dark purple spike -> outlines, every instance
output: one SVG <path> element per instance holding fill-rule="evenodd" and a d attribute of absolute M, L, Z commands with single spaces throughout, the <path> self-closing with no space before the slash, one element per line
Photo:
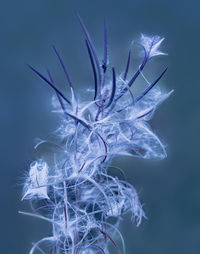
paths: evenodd
<path fill-rule="evenodd" d="M 92 129 L 91 126 L 84 121 L 77 117 L 77 116 L 70 113 L 66 111 L 65 112 L 66 114 L 72 118 L 77 121 L 81 124 L 86 128 L 90 130 Z"/>
<path fill-rule="evenodd" d="M 137 102 L 143 98 L 157 83 L 162 77 L 165 73 L 167 71 L 168 67 L 167 66 L 164 70 L 155 81 L 144 90 L 144 92 L 135 99 L 135 102 Z"/>
<path fill-rule="evenodd" d="M 108 233 L 104 231 L 99 228 L 98 228 L 100 232 L 105 236 L 103 237 L 108 237 L 109 239 L 115 247 L 116 249 L 120 249 L 119 248 L 118 246 Z"/>
<path fill-rule="evenodd" d="M 118 96 L 117 95 L 114 101 L 114 105 L 113 103 L 114 106 L 118 100 L 129 90 L 131 95 L 132 96 L 133 96 L 130 90 L 130 88 L 141 72 L 144 68 L 149 59 L 148 56 L 148 55 L 144 47 L 143 46 L 144 51 L 144 55 L 145 54 L 141 64 L 138 69 L 135 73 L 131 79 L 128 83 L 127 85 Z M 134 98 L 133 99 L 134 101 Z"/>
<path fill-rule="evenodd" d="M 57 93 L 70 105 L 71 105 L 71 103 L 63 94 L 55 85 L 44 76 L 30 65 L 28 64 L 26 65 L 34 72 L 42 79 L 53 88 L 56 92 Z"/>
<path fill-rule="evenodd" d="M 49 70 L 47 68 L 47 71 L 49 78 L 51 82 L 51 83 L 55 85 L 53 78 Z"/>
<path fill-rule="evenodd" d="M 129 50 L 127 62 L 125 71 L 123 77 L 124 80 L 126 80 L 129 68 L 130 64 L 131 50 Z"/>
<path fill-rule="evenodd" d="M 96 99 L 97 95 L 98 88 L 97 83 L 97 75 L 95 66 L 93 56 L 87 40 L 85 40 L 87 48 L 89 54 L 90 60 L 92 67 L 94 78 L 95 87 L 95 91 L 94 100 Z"/>
<path fill-rule="evenodd" d="M 147 62 L 147 61 L 146 54 L 142 62 L 142 63 L 139 67 L 135 74 L 134 75 L 128 83 L 126 88 L 123 90 L 127 91 L 132 85 L 139 75 L 141 71 L 142 71 L 145 66 Z"/>
<path fill-rule="evenodd" d="M 101 135 L 97 133 L 97 136 L 100 138 L 103 143 L 105 150 L 106 156 L 105 154 L 103 161 L 102 159 L 101 163 L 104 163 L 107 158 L 107 153 L 108 151 L 107 144 Z"/>
<path fill-rule="evenodd" d="M 131 79 L 128 83 L 127 85 L 120 94 L 116 97 L 115 101 L 116 101 L 122 97 L 125 93 L 126 92 L 127 92 L 132 85 L 139 75 L 141 71 L 142 71 L 146 64 L 148 60 L 147 56 L 146 58 L 146 52 L 145 55 L 141 64 L 138 69 L 135 73 Z"/>
<path fill-rule="evenodd" d="M 124 81 L 126 81 L 127 76 L 130 64 L 131 50 L 129 50 L 127 62 L 126 67 L 123 78 Z M 133 101 L 134 101 L 134 98 L 132 93 L 130 89 L 129 88 L 129 92 L 131 96 Z"/>
<path fill-rule="evenodd" d="M 95 62 L 97 67 L 98 75 L 100 85 L 101 87 L 101 79 L 102 81 L 100 66 L 99 59 L 98 59 L 94 45 L 88 32 L 86 27 L 83 22 L 79 14 L 77 12 L 76 15 L 78 19 L 84 33 L 87 39 L 89 45 L 91 49 L 93 55 L 95 59 Z"/>
<path fill-rule="evenodd" d="M 144 48 L 144 52 L 145 54 L 141 64 L 136 72 L 129 82 L 127 86 L 127 87 L 131 87 L 134 82 L 144 68 L 148 60 L 148 58 L 146 50 Z M 128 90 L 130 88 L 124 88 Z"/>
<path fill-rule="evenodd" d="M 65 111 L 65 107 L 61 97 L 56 91 L 56 94 L 58 98 L 59 102 L 64 113 L 67 113 Z M 55 85 L 54 81 L 52 77 L 52 76 L 48 70 L 47 71 L 47 72 L 49 76 L 51 83 Z"/>
<path fill-rule="evenodd" d="M 140 119 L 146 116 L 152 112 L 153 110 L 153 108 L 151 109 L 147 112 L 142 115 L 138 116 L 137 119 Z"/>
<path fill-rule="evenodd" d="M 102 66 L 104 73 L 106 72 L 107 68 L 107 60 L 108 56 L 107 51 L 107 27 L 105 19 L 104 21 L 104 53 L 103 66 Z"/>
<path fill-rule="evenodd" d="M 57 93 L 58 99 L 65 114 L 70 117 L 72 118 L 83 125 L 85 127 L 89 129 L 91 129 L 91 127 L 86 123 L 82 120 L 80 119 L 76 116 L 66 111 L 65 107 L 62 101 L 62 97 L 61 99 L 60 94 Z M 52 83 L 54 84 L 53 78 L 52 77 L 49 71 L 47 71 L 49 76 Z"/>
<path fill-rule="evenodd" d="M 131 52 L 131 50 L 129 50 L 127 62 L 123 77 L 123 80 L 125 81 L 127 77 L 128 72 L 130 64 Z M 132 93 L 130 89 L 129 88 L 127 89 L 128 86 L 126 86 L 120 94 L 116 97 L 114 101 L 113 107 L 114 109 L 114 104 L 115 106 L 117 100 L 123 96 L 123 95 L 128 89 L 129 91 L 131 96 L 133 101 L 134 101 L 134 98 Z M 122 86 L 124 86 L 124 82 L 123 82 Z M 120 111 L 123 110 L 122 108 Z M 126 88 L 127 90 L 125 90 Z"/>
<path fill-rule="evenodd" d="M 115 70 L 116 69 L 112 68 L 112 74 L 113 80 L 112 85 L 112 89 L 109 101 L 107 105 L 106 106 L 107 109 L 111 104 L 112 103 L 115 96 L 116 88 L 116 77 Z"/>
<path fill-rule="evenodd" d="M 65 74 L 69 84 L 70 88 L 72 88 L 72 89 L 74 93 L 75 99 L 76 97 L 76 96 L 73 84 L 70 76 L 67 70 L 63 60 L 59 53 L 58 52 L 55 46 L 54 45 L 52 46 L 55 53 L 59 60 Z"/>

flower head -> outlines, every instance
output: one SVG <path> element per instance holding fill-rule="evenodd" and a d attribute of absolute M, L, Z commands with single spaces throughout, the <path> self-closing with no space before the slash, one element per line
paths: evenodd
<path fill-rule="evenodd" d="M 150 127 L 148 123 L 157 108 L 171 93 L 163 93 L 155 86 L 166 72 L 167 68 L 153 81 L 149 83 L 145 89 L 137 97 L 130 89 L 140 75 L 144 76 L 142 72 L 146 64 L 152 57 L 165 54 L 158 49 L 163 40 L 158 36 L 149 37 L 142 34 L 140 42 L 144 52 L 144 56 L 139 66 L 128 80 L 128 75 L 131 56 L 131 52 L 129 52 L 126 66 L 122 75 L 118 76 L 114 68 L 108 65 L 107 42 L 107 32 L 106 23 L 104 23 L 104 56 L 101 62 L 98 57 L 92 40 L 81 18 L 77 15 L 86 38 L 86 46 L 91 64 L 94 80 L 94 95 L 92 100 L 88 102 L 81 102 L 76 93 L 72 82 L 63 60 L 55 47 L 53 48 L 66 76 L 71 92 L 71 100 L 67 97 L 57 88 L 56 83 L 48 71 L 48 78 L 29 65 L 36 74 L 55 90 L 56 94 L 53 98 L 54 111 L 61 115 L 61 124 L 56 132 L 57 138 L 57 143 L 50 143 L 57 147 L 48 157 L 53 158 L 52 163 L 48 164 L 43 160 L 38 160 L 31 164 L 28 178 L 25 183 L 23 199 L 44 200 L 45 205 L 38 208 L 42 215 L 36 214 L 28 214 L 52 222 L 52 236 L 42 239 L 31 248 L 31 254 L 36 250 L 43 241 L 52 241 L 51 253 L 62 253 L 66 254 L 77 253 L 85 254 L 100 253 L 109 253 L 108 242 L 110 242 L 118 249 L 118 245 L 114 237 L 117 233 L 124 249 L 123 239 L 118 229 L 119 224 L 123 215 L 130 214 L 138 226 L 145 215 L 135 189 L 129 183 L 124 180 L 108 174 L 108 170 L 114 157 L 121 155 L 135 156 L 146 159 L 166 157 L 165 147 Z M 37 147 L 44 143 L 40 142 Z"/>
<path fill-rule="evenodd" d="M 141 42 L 141 44 L 144 48 L 149 58 L 151 58 L 158 55 L 166 55 L 166 53 L 163 53 L 163 52 L 159 50 L 160 46 L 164 39 L 165 38 L 160 38 L 160 37 L 156 35 L 157 36 L 152 36 L 152 37 L 144 35 L 145 34 L 141 34 L 140 44 Z"/>

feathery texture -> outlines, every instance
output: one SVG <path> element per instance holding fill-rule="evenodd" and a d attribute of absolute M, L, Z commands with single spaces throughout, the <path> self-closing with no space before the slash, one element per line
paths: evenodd
<path fill-rule="evenodd" d="M 29 199 L 31 203 L 32 213 L 21 212 L 21 213 L 43 219 L 52 224 L 52 235 L 44 238 L 33 244 L 30 254 L 37 253 L 64 254 L 78 254 L 109 253 L 108 245 L 112 243 L 118 253 L 125 253 L 124 240 L 118 229 L 119 223 L 125 214 L 131 214 L 132 221 L 133 219 L 138 227 L 145 216 L 136 191 L 128 182 L 108 174 L 108 170 L 114 157 L 122 155 L 134 156 L 146 159 L 155 158 L 163 159 L 166 155 L 165 147 L 147 123 L 152 117 L 157 108 L 171 93 L 163 93 L 155 86 L 166 71 L 166 68 L 158 78 L 147 86 L 142 93 L 136 96 L 129 90 L 138 77 L 143 75 L 142 71 L 149 60 L 158 55 L 163 55 L 159 48 L 164 39 L 157 36 L 150 37 L 142 34 L 140 41 L 144 56 L 135 73 L 127 80 L 132 51 L 129 51 L 127 63 L 122 77 L 117 75 L 115 69 L 108 66 L 107 41 L 107 27 L 104 21 L 104 53 L 102 62 L 98 58 L 94 44 L 81 18 L 77 15 L 85 36 L 86 45 L 94 78 L 94 100 L 87 102 L 80 102 L 78 98 L 64 62 L 54 45 L 53 48 L 65 74 L 71 90 L 71 99 L 67 98 L 57 87 L 50 73 L 46 77 L 31 66 L 28 66 L 56 92 L 53 101 L 54 110 L 61 116 L 61 124 L 55 132 L 57 143 L 43 140 L 38 143 L 36 148 L 47 142 L 54 147 L 47 156 L 43 156 L 32 163 L 24 187 L 22 199 Z"/>

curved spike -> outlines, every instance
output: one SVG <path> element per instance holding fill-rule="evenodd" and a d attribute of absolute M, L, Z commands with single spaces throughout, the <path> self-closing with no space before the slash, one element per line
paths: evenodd
<path fill-rule="evenodd" d="M 92 53 L 87 40 L 85 40 L 87 48 L 89 55 L 90 60 L 92 67 L 94 79 L 95 91 L 94 100 L 96 99 L 97 95 L 98 86 L 97 85 L 97 75 L 94 61 Z"/>
<path fill-rule="evenodd" d="M 102 66 L 104 73 L 106 72 L 107 68 L 107 61 L 108 57 L 107 50 L 107 28 L 106 21 L 104 18 L 104 53 L 103 66 Z"/>
<path fill-rule="evenodd" d="M 106 108 L 108 108 L 111 104 L 113 101 L 115 95 L 116 89 L 116 77 L 115 70 L 116 69 L 112 68 L 112 75 L 113 79 L 112 86 L 112 90 L 110 98 L 108 104 L 107 103 Z"/>
<path fill-rule="evenodd" d="M 130 48 L 128 55 L 127 63 L 123 78 L 124 81 L 126 81 L 127 76 L 130 64 L 131 50 Z M 132 98 L 133 104 L 134 102 L 134 97 L 130 89 L 128 89 L 130 94 Z"/>
<path fill-rule="evenodd" d="M 28 64 L 26 65 L 34 72 L 49 85 L 65 100 L 70 106 L 71 104 L 71 103 L 63 94 L 56 86 L 43 75 L 38 71 L 30 65 Z"/>
<path fill-rule="evenodd" d="M 65 107 L 63 102 L 61 96 L 56 92 L 57 97 L 62 109 L 65 114 L 66 112 L 65 111 Z M 47 72 L 49 76 L 50 80 L 52 83 L 53 84 L 55 85 L 54 81 L 52 77 L 52 76 L 48 70 L 47 71 Z"/>
<path fill-rule="evenodd" d="M 105 236 L 103 237 L 108 237 L 109 239 L 115 247 L 115 248 L 119 250 L 119 247 L 118 246 L 112 238 L 108 233 L 104 231 L 99 228 L 97 229 Z"/>
<path fill-rule="evenodd" d="M 142 94 L 135 99 L 135 102 L 137 102 L 143 98 L 157 83 L 162 77 L 165 73 L 167 71 L 168 67 L 167 66 L 164 70 L 154 82 L 146 88 Z"/>
<path fill-rule="evenodd" d="M 56 55 L 57 56 L 62 67 L 68 81 L 70 88 L 72 88 L 72 89 L 74 93 L 75 99 L 76 97 L 75 90 L 70 76 L 67 70 L 63 60 L 59 53 L 54 45 L 52 47 Z"/>
<path fill-rule="evenodd" d="M 130 88 L 141 72 L 145 66 L 148 60 L 147 54 L 145 49 L 144 48 L 145 55 L 141 64 L 136 72 L 128 83 L 127 85 L 120 94 L 116 97 L 115 102 L 123 96 Z"/>
<path fill-rule="evenodd" d="M 61 106 L 63 110 L 66 115 L 72 118 L 78 122 L 79 122 L 85 127 L 88 129 L 91 129 L 91 127 L 86 123 L 82 120 L 80 119 L 76 116 L 66 111 L 65 107 L 62 101 L 62 97 L 61 99 L 60 94 L 57 93 L 58 99 Z M 54 82 L 51 75 L 49 71 L 47 71 L 51 80 L 52 83 L 54 83 Z"/>
<path fill-rule="evenodd" d="M 90 130 L 92 129 L 90 125 L 83 120 L 78 117 L 75 115 L 66 111 L 65 112 L 66 114 L 72 118 L 77 121 L 81 124 L 86 128 Z"/>
<path fill-rule="evenodd" d="M 130 64 L 131 50 L 129 50 L 127 62 L 125 70 L 123 77 L 124 80 L 126 80 L 129 68 Z"/>
<path fill-rule="evenodd" d="M 93 55 L 95 59 L 95 62 L 97 67 L 99 82 L 100 88 L 101 86 L 101 82 L 102 80 L 100 66 L 99 59 L 98 59 L 94 45 L 88 32 L 86 27 L 83 22 L 79 14 L 77 12 L 76 15 L 78 19 L 84 33 L 87 39 L 89 45 L 91 49 Z"/>
<path fill-rule="evenodd" d="M 134 75 L 128 83 L 126 88 L 124 90 L 125 93 L 132 85 L 139 75 L 140 73 L 143 69 L 147 61 L 146 56 L 143 60 L 142 64 L 140 65 L 138 69 Z"/>

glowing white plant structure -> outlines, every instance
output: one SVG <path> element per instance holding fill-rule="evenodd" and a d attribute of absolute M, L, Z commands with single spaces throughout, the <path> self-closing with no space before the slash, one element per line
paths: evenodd
<path fill-rule="evenodd" d="M 53 47 L 65 74 L 71 90 L 71 99 L 67 98 L 57 87 L 50 73 L 45 77 L 34 68 L 29 66 L 36 74 L 55 90 L 56 94 L 53 98 L 54 109 L 60 114 L 62 123 L 56 132 L 57 143 L 48 142 L 56 146 L 49 159 L 40 158 L 31 164 L 29 174 L 24 186 L 23 199 L 30 199 L 33 213 L 22 213 L 44 219 L 52 224 L 52 235 L 44 238 L 33 245 L 30 254 L 36 253 L 48 253 L 43 250 L 43 242 L 47 242 L 48 252 L 52 254 L 76 254 L 109 253 L 108 243 L 113 244 L 119 253 L 125 253 L 123 238 L 119 232 L 118 227 L 123 215 L 130 214 L 138 227 L 143 217 L 145 216 L 136 191 L 128 182 L 108 174 L 108 170 L 114 157 L 121 155 L 135 156 L 147 159 L 152 158 L 162 158 L 166 156 L 165 148 L 159 139 L 152 131 L 147 123 L 160 103 L 164 101 L 171 93 L 164 94 L 159 89 L 154 87 L 165 73 L 167 69 L 163 71 L 157 79 L 147 85 L 146 89 L 140 94 L 135 96 L 130 89 L 140 74 L 146 80 L 142 72 L 146 64 L 152 57 L 165 54 L 158 50 L 163 39 L 158 36 L 149 37 L 144 35 L 141 36 L 140 43 L 144 56 L 138 68 L 128 81 L 127 79 L 131 57 L 131 52 L 129 51 L 127 63 L 124 71 L 121 76 L 117 76 L 114 68 L 108 67 L 107 42 L 107 34 L 106 23 L 104 23 L 104 52 L 103 63 L 99 61 L 94 45 L 88 32 L 79 15 L 77 15 L 85 36 L 85 40 L 94 77 L 94 97 L 92 101 L 86 102 L 80 102 L 76 93 L 70 77 L 62 59 L 55 47 Z M 121 239 L 120 245 L 114 238 Z M 38 145 L 48 141 L 41 141 Z M 112 78 L 108 79 L 110 73 Z"/>

